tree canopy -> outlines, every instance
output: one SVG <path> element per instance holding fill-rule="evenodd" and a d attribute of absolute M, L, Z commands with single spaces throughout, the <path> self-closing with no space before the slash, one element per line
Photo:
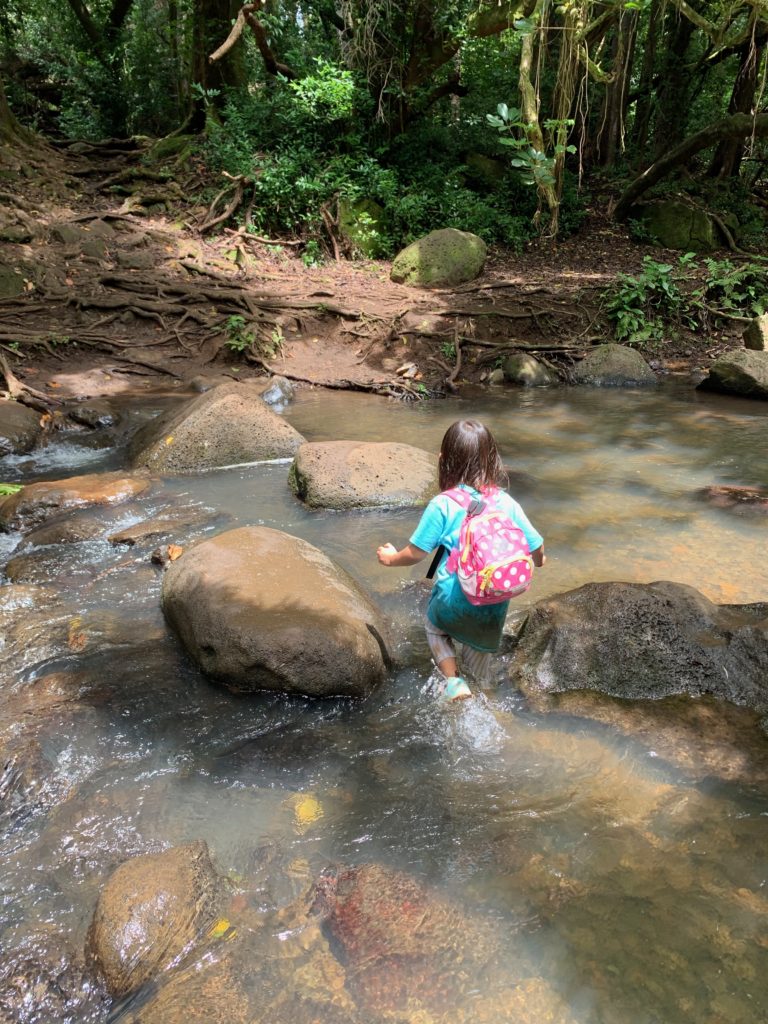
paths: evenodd
<path fill-rule="evenodd" d="M 331 215 L 331 203 L 371 203 L 385 211 L 371 228 L 373 249 L 382 252 L 443 220 L 514 246 L 535 230 L 555 236 L 577 225 L 588 190 L 609 184 L 619 216 L 632 218 L 636 203 L 653 189 L 680 190 L 724 213 L 749 210 L 754 229 L 762 230 L 759 193 L 768 163 L 765 138 L 768 5 L 761 0 L 565 0 L 258 0 L 242 5 L 236 0 L 70 0 L 55 8 L 38 0 L 8 0 L 0 17 L 1 70 L 8 102 L 0 104 L 5 134 L 20 124 L 58 138 L 193 135 L 208 167 L 240 179 L 243 203 L 255 230 L 296 232 Z"/>

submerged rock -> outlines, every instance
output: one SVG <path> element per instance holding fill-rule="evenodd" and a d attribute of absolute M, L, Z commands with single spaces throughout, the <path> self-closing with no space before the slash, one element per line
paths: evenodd
<path fill-rule="evenodd" d="M 458 907 L 437 895 L 408 875 L 380 865 L 370 864 L 327 873 L 317 884 L 314 907 L 323 918 L 323 929 L 347 974 L 347 984 L 360 1009 L 375 1013 L 397 1012 L 423 1004 L 432 1012 L 447 1012 L 462 1000 L 465 972 L 475 973 L 495 951 L 496 937 L 484 923 L 475 922 Z"/>
<path fill-rule="evenodd" d="M 290 424 L 270 409 L 260 396 L 264 385 L 260 384 L 240 383 L 222 384 L 183 404 L 181 408 L 152 421 L 139 431 L 131 446 L 132 464 L 136 467 L 146 467 L 163 474 L 184 473 L 260 460 L 291 457 L 305 440 Z"/>
<path fill-rule="evenodd" d="M 656 699 L 677 694 L 708 694 L 761 710 L 768 708 L 768 603 L 745 605 L 716 605 L 692 587 L 666 581 L 647 584 L 614 582 L 590 584 L 536 603 L 531 610 L 512 659 L 511 674 L 529 694 L 558 693 L 574 690 L 596 690 L 619 698 Z"/>
<path fill-rule="evenodd" d="M 57 1022 L 96 1021 L 105 1019 L 108 1009 L 108 998 L 102 987 L 87 972 L 85 966 L 68 947 L 68 937 L 44 931 L 27 937 L 18 949 L 5 949 L 0 966 L 0 1021 L 9 1024 L 53 1024 Z"/>
<path fill-rule="evenodd" d="M 656 384 L 656 375 L 640 354 L 633 349 L 617 344 L 604 344 L 596 347 L 574 368 L 573 377 L 577 383 L 604 386 L 632 386 Z"/>
<path fill-rule="evenodd" d="M 43 429 L 40 423 L 40 414 L 16 401 L 8 400 L 0 400 L 0 456 L 10 454 L 25 454 L 31 451 L 43 436 Z"/>
<path fill-rule="evenodd" d="M 67 509 L 99 505 L 117 505 L 143 492 L 149 487 L 150 481 L 146 475 L 127 475 L 117 472 L 73 477 L 63 480 L 45 481 L 25 485 L 21 491 L 0 501 L 0 530 L 28 529 Z"/>
<path fill-rule="evenodd" d="M 739 514 L 768 514 L 768 488 L 726 485 L 714 485 L 703 489 L 700 493 L 701 497 L 715 507 L 729 510 Z"/>
<path fill-rule="evenodd" d="M 383 680 L 389 667 L 385 625 L 379 612 L 357 584 L 317 548 L 294 536 L 264 527 L 246 527 L 221 534 L 188 550 L 168 568 L 163 583 L 163 610 L 199 668 L 235 692 L 270 690 L 314 696 L 365 696 Z"/>
<path fill-rule="evenodd" d="M 135 857 L 118 867 L 100 893 L 88 938 L 87 951 L 102 973 L 112 996 L 123 996 L 139 988 L 143 983 L 159 974 L 191 947 L 213 920 L 218 894 L 218 880 L 210 860 L 207 846 L 202 840 L 159 853 Z"/>
<path fill-rule="evenodd" d="M 290 484 L 297 496 L 309 506 L 338 509 L 398 506 L 412 507 L 425 504 L 438 489 L 436 457 L 425 451 L 405 444 L 336 441 L 321 443 L 305 443 L 298 449 L 289 477 Z"/>
<path fill-rule="evenodd" d="M 709 376 L 698 384 L 697 389 L 738 395 L 758 399 L 768 399 L 768 351 L 753 351 L 742 348 L 723 353 L 709 369 Z"/>
<path fill-rule="evenodd" d="M 486 244 L 479 236 L 453 228 L 447 228 L 434 231 L 410 244 L 394 258 L 390 277 L 394 282 L 418 286 L 450 286 L 473 280 L 482 272 L 487 253 Z"/>

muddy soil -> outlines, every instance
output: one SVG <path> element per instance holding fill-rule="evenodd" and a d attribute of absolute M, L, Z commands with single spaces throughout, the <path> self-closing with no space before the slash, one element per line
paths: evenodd
<path fill-rule="evenodd" d="M 203 234 L 207 209 L 186 198 L 199 192 L 204 180 L 195 166 L 172 174 L 149 167 L 138 143 L 113 141 L 97 145 L 71 144 L 54 149 L 41 144 L 33 156 L 5 152 L 0 233 L 0 356 L 22 389 L 32 389 L 50 398 L 83 398 L 166 383 L 170 389 L 184 388 L 200 374 L 242 377 L 275 372 L 303 384 L 370 391 L 408 398 L 443 395 L 487 380 L 509 351 L 530 351 L 567 383 L 573 366 L 593 344 L 611 339 L 601 313 L 601 294 L 620 272 L 637 273 L 648 250 L 659 260 L 664 254 L 632 243 L 626 231 L 602 214 L 592 214 L 578 234 L 556 246 L 540 241 L 521 254 L 493 249 L 480 279 L 450 290 L 427 290 L 393 284 L 387 261 L 329 261 L 321 266 L 304 266 L 296 240 L 270 244 L 221 225 Z M 645 353 L 657 371 L 672 372 L 704 367 L 730 339 L 722 335 L 705 344 L 686 336 Z"/>

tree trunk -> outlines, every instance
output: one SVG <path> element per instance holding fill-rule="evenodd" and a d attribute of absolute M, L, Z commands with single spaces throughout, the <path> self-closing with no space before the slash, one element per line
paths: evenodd
<path fill-rule="evenodd" d="M 689 110 L 688 98 L 691 76 L 685 65 L 685 58 L 695 27 L 687 18 L 683 18 L 673 9 L 667 13 L 668 24 L 664 64 L 661 70 L 660 83 L 656 97 L 657 112 L 653 141 L 653 150 L 657 158 L 676 144 L 685 133 Z"/>
<path fill-rule="evenodd" d="M 739 113 L 748 114 L 752 112 L 758 80 L 758 72 L 763 51 L 760 47 L 755 46 L 749 48 L 743 56 L 733 87 L 728 109 L 729 114 Z M 738 176 L 744 152 L 744 139 L 725 139 L 718 145 L 708 172 L 709 176 L 721 179 Z"/>
<path fill-rule="evenodd" d="M 204 131 L 209 104 L 221 108 L 226 98 L 226 91 L 231 88 L 243 88 L 246 83 L 244 60 L 244 43 L 241 37 L 218 61 L 210 62 L 209 57 L 228 36 L 233 21 L 242 5 L 238 0 L 194 0 L 191 75 L 192 84 L 199 85 L 208 96 L 194 96 L 192 114 L 186 130 L 197 132 Z"/>
<path fill-rule="evenodd" d="M 628 216 L 633 206 L 643 194 L 676 167 L 684 163 L 697 153 L 729 139 L 741 140 L 750 135 L 763 138 L 768 137 L 768 113 L 753 117 L 742 113 L 737 113 L 709 125 L 684 140 L 635 179 L 624 192 L 614 211 L 614 218 L 620 221 Z"/>
<path fill-rule="evenodd" d="M 622 11 L 612 41 L 614 79 L 606 85 L 597 140 L 596 158 L 599 165 L 608 168 L 614 167 L 619 154 L 623 152 L 628 96 L 628 87 L 632 70 L 637 21 L 637 11 Z"/>
<path fill-rule="evenodd" d="M 652 0 L 646 37 L 635 112 L 632 143 L 635 150 L 642 153 L 646 148 L 653 105 L 653 86 L 655 71 L 657 37 L 663 0 Z"/>

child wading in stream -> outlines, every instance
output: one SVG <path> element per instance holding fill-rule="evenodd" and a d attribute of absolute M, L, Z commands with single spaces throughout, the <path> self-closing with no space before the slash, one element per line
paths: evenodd
<path fill-rule="evenodd" d="M 459 674 L 455 642 L 463 645 L 461 660 L 464 671 L 480 683 L 490 680 L 493 654 L 498 650 L 509 603 L 503 587 L 513 594 L 527 588 L 533 566 L 543 566 L 545 559 L 542 537 L 531 525 L 519 504 L 501 488 L 507 481 L 494 438 L 485 426 L 475 420 L 460 420 L 450 426 L 442 441 L 439 459 L 439 484 L 442 491 L 431 500 L 408 544 L 399 551 L 388 542 L 377 549 L 378 561 L 387 566 L 411 566 L 423 560 L 433 549 L 438 548 L 439 566 L 429 602 L 425 623 L 428 642 L 439 672 L 438 695 L 442 701 L 453 701 L 472 696 L 468 684 Z M 486 569 L 472 578 L 459 579 L 466 564 L 458 559 L 466 557 L 473 542 L 489 555 Z M 524 557 L 504 557 L 512 554 L 508 538 L 517 534 L 521 530 L 528 545 Z M 482 534 L 482 526 L 472 542 L 469 523 L 476 515 L 478 523 L 490 523 L 489 532 Z M 465 548 L 459 553 L 460 536 Z M 494 535 L 490 529 L 502 531 Z"/>

